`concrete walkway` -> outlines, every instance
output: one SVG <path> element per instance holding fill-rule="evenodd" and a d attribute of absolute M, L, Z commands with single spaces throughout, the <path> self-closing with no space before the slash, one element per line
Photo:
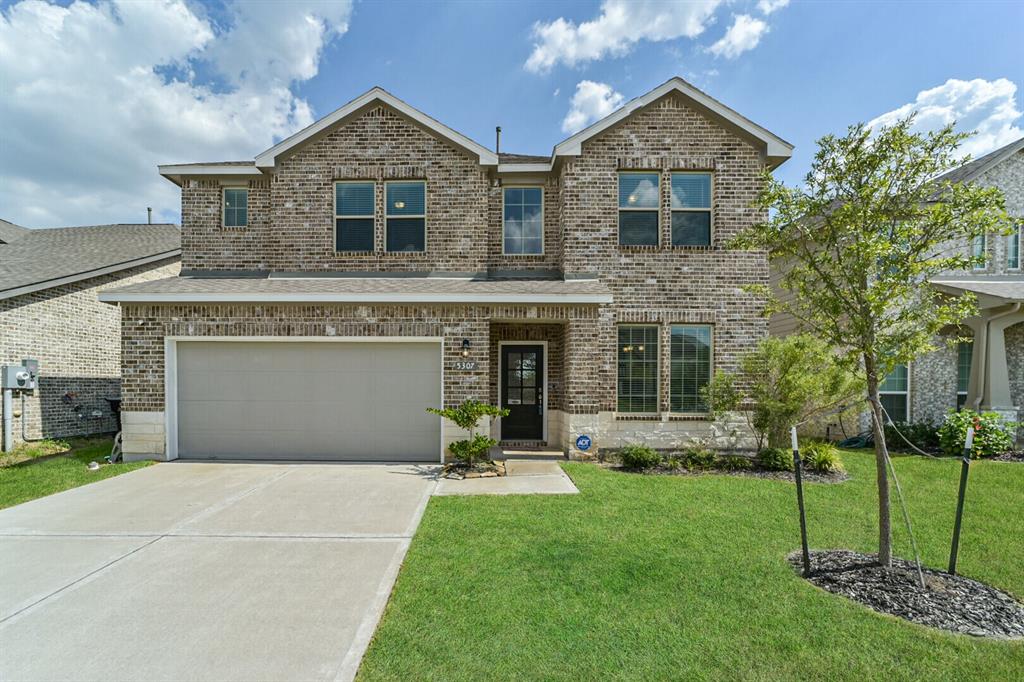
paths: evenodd
<path fill-rule="evenodd" d="M 377 624 L 412 537 L 435 485 L 436 467 L 404 465 L 163 463 L 0 511 L 0 680 L 351 680 Z"/>
<path fill-rule="evenodd" d="M 496 495 L 519 494 L 576 494 L 578 490 L 556 461 L 507 459 L 505 462 L 507 475 L 503 477 L 464 479 L 460 480 L 443 478 L 439 481 L 435 495 Z"/>

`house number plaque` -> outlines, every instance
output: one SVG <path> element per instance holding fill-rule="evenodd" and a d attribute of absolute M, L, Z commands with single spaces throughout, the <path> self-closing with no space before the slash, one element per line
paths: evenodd
<path fill-rule="evenodd" d="M 469 371 L 476 370 L 478 364 L 476 361 L 462 360 L 458 360 L 454 362 L 454 370 Z"/>

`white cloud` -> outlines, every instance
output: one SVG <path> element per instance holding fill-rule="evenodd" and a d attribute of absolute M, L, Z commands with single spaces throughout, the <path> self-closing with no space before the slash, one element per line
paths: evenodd
<path fill-rule="evenodd" d="M 0 11 L 0 80 L 4 85 L 0 114 L 4 127 L 4 150 L 0 158 L 0 217 L 31 226 L 43 226 L 145 220 L 145 206 L 153 206 L 159 219 L 176 221 L 179 209 L 178 190 L 156 173 L 156 164 L 248 158 L 313 120 L 309 105 L 292 91 L 293 84 L 316 76 L 321 50 L 331 40 L 347 31 L 351 2 L 231 3 L 227 27 L 217 28 L 184 0 L 73 2 L 67 8 L 33 0 L 23 0 Z M 194 75 L 212 70 L 220 76 L 220 83 Z"/>
<path fill-rule="evenodd" d="M 955 121 L 957 130 L 977 133 L 963 144 L 960 151 L 976 157 L 1010 143 L 1024 135 L 1019 123 L 1023 113 L 1017 108 L 1016 96 L 1017 86 L 1008 79 L 1001 78 L 991 81 L 982 79 L 964 80 L 950 79 L 940 86 L 919 92 L 914 101 L 881 115 L 868 123 L 868 127 L 890 125 L 914 112 L 918 114 L 913 128 L 917 131 L 937 130 Z"/>
<path fill-rule="evenodd" d="M 763 21 L 744 14 L 734 16 L 734 22 L 722 38 L 713 44 L 708 50 L 716 56 L 734 59 L 743 53 L 756 47 L 764 33 L 768 31 L 768 25 Z"/>
<path fill-rule="evenodd" d="M 763 14 L 768 15 L 789 5 L 790 0 L 759 0 L 757 7 Z"/>
<path fill-rule="evenodd" d="M 692 0 L 688 2 L 666 3 L 653 0 L 603 0 L 601 14 L 595 19 L 577 24 L 562 17 L 550 22 L 536 22 L 533 28 L 534 48 L 524 67 L 530 72 L 545 73 L 560 62 L 571 67 L 609 56 L 621 56 L 629 52 L 634 44 L 642 40 L 657 42 L 683 37 L 693 38 L 701 34 L 713 20 L 713 13 L 722 0 Z"/>
<path fill-rule="evenodd" d="M 616 110 L 624 102 L 624 97 L 607 84 L 584 80 L 577 84 L 576 91 L 571 101 L 571 106 L 562 123 L 562 129 L 565 133 L 573 134 L 584 128 L 592 122 L 604 117 Z"/>

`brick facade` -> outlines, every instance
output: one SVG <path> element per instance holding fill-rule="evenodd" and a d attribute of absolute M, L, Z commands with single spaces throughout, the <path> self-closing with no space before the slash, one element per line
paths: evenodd
<path fill-rule="evenodd" d="M 41 369 L 40 388 L 25 397 L 25 412 L 13 422 L 14 442 L 21 441 L 23 418 L 29 439 L 57 438 L 115 431 L 115 421 L 105 398 L 120 396 L 120 352 L 121 324 L 118 308 L 96 300 L 98 292 L 115 286 L 163 278 L 177 274 L 179 267 L 177 257 L 123 271 L 18 296 L 0 301 L 0 364 L 19 364 L 24 357 L 39 359 Z M 21 410 L 21 398 L 15 398 L 15 411 Z"/>

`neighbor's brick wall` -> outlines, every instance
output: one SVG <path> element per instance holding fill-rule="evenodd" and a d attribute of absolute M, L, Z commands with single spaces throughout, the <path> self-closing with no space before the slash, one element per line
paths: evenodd
<path fill-rule="evenodd" d="M 377 106 L 280 162 L 269 182 L 269 209 L 262 195 L 250 199 L 250 227 L 240 231 L 219 229 L 221 205 L 220 183 L 189 180 L 182 192 L 182 221 L 185 268 L 220 269 L 254 268 L 289 271 L 358 270 L 423 270 L 478 271 L 486 268 L 488 241 L 482 238 L 488 222 L 488 179 L 477 158 L 431 135 L 384 106 Z M 422 253 L 385 253 L 384 184 L 385 180 L 426 180 L 426 251 Z M 375 252 L 371 253 L 336 253 L 334 249 L 334 181 L 368 179 L 376 182 Z"/>
<path fill-rule="evenodd" d="M 616 323 L 649 323 L 661 325 L 661 409 L 668 411 L 669 326 L 674 323 L 713 323 L 715 369 L 731 369 L 767 332 L 763 300 L 740 289 L 744 284 L 768 284 L 768 265 L 764 253 L 726 249 L 725 242 L 763 217 L 753 205 L 761 185 L 762 158 L 751 144 L 687 107 L 682 100 L 670 94 L 615 128 L 585 143 L 580 156 L 568 160 L 562 169 L 563 265 L 567 273 L 596 273 L 612 290 L 615 300 L 606 319 L 589 333 L 597 335 L 602 349 L 599 356 L 589 360 L 596 375 L 580 381 L 598 410 L 614 410 L 616 389 Z M 661 174 L 660 247 L 624 247 L 618 245 L 618 170 L 654 170 Z M 714 173 L 712 245 L 705 247 L 671 247 L 670 176 L 673 170 L 706 170 Z"/>
<path fill-rule="evenodd" d="M 26 397 L 27 432 L 30 438 L 54 438 L 114 431 L 116 426 L 105 398 L 120 395 L 120 340 L 122 334 L 118 306 L 99 302 L 96 295 L 104 289 L 176 275 L 179 268 L 178 260 L 174 258 L 120 272 L 60 286 L 0 301 L 0 364 L 19 364 L 24 357 L 39 359 L 41 369 L 40 388 Z M 14 418 L 15 443 L 21 440 L 21 419 Z M 62 398 L 67 391 L 76 395 L 66 404 Z M 20 409 L 20 398 L 15 399 L 15 408 Z M 102 412 L 102 417 L 92 417 L 94 411 Z"/>
<path fill-rule="evenodd" d="M 938 349 L 915 360 L 910 366 L 910 420 L 914 422 L 929 421 L 937 425 L 941 424 L 948 412 L 956 409 L 957 385 L 957 347 L 948 345 L 949 336 L 943 335 L 936 340 Z"/>
<path fill-rule="evenodd" d="M 983 186 L 996 187 L 1003 191 L 1006 201 L 1006 210 L 1018 225 L 1024 224 L 1024 150 L 1009 158 L 980 176 L 975 182 Z M 1010 273 L 1020 275 L 1020 270 L 1012 271 L 1007 268 L 1007 248 L 1006 237 L 999 235 L 990 235 L 987 241 L 987 260 L 985 269 L 972 271 L 971 275 L 1002 275 Z M 969 249 L 971 245 L 963 245 L 962 248 Z"/>

